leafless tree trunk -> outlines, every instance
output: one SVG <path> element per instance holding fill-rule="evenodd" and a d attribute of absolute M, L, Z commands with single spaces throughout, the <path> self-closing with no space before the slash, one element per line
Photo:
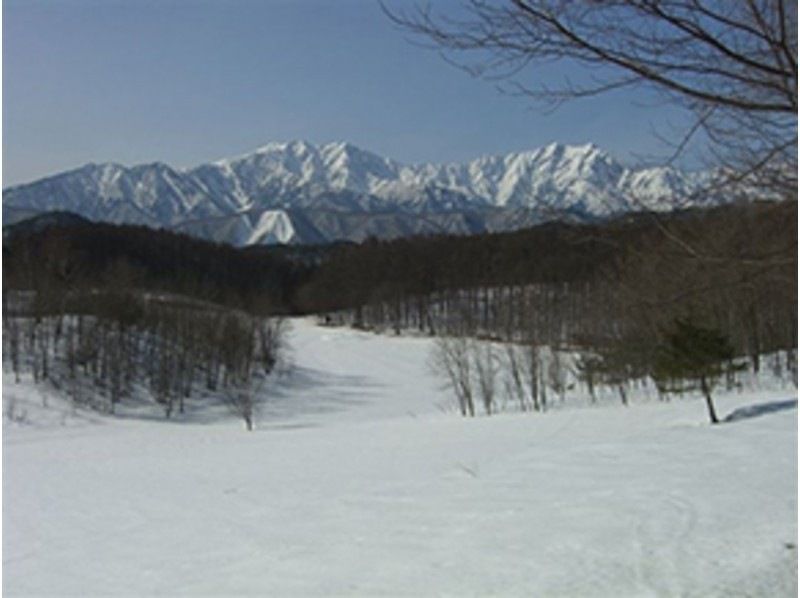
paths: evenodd
<path fill-rule="evenodd" d="M 262 320 L 259 324 L 257 330 L 258 336 L 260 360 L 265 374 L 270 374 L 276 365 L 285 345 L 285 340 L 287 324 L 283 318 L 272 318 Z"/>
<path fill-rule="evenodd" d="M 564 401 L 567 383 L 567 371 L 563 356 L 562 356 L 559 350 L 551 349 L 550 354 L 547 371 L 548 377 L 548 384 L 559 397 L 560 402 Z"/>
<path fill-rule="evenodd" d="M 496 355 L 493 346 L 489 341 L 484 343 L 473 343 L 472 348 L 472 357 L 482 401 L 486 415 L 491 415 L 495 410 L 496 377 L 497 371 Z"/>
<path fill-rule="evenodd" d="M 471 340 L 465 336 L 437 338 L 434 349 L 433 362 L 439 371 L 445 374 L 456 396 L 461 414 L 465 416 L 473 417 L 475 413 L 470 353 Z"/>
<path fill-rule="evenodd" d="M 3 329 L 4 335 L 8 340 L 8 354 L 17 384 L 20 380 L 20 326 L 19 319 L 12 315 L 6 315 L 4 312 L 4 324 Z"/>
<path fill-rule="evenodd" d="M 257 403 L 256 390 L 253 386 L 253 381 L 249 377 L 246 379 L 235 379 L 232 384 L 222 391 L 224 400 L 234 414 L 242 418 L 247 431 L 253 431 Z"/>
<path fill-rule="evenodd" d="M 592 355 L 582 355 L 575 364 L 577 371 L 581 379 L 585 382 L 590 395 L 591 402 L 595 404 L 597 400 L 596 393 L 596 386 L 599 376 L 600 362 L 598 358 Z"/>
<path fill-rule="evenodd" d="M 519 346 L 509 341 L 505 346 L 506 364 L 506 378 L 505 383 L 506 393 L 509 398 L 518 402 L 520 411 L 527 411 L 529 407 L 525 385 L 523 378 L 524 373 L 521 361 L 523 358 Z"/>

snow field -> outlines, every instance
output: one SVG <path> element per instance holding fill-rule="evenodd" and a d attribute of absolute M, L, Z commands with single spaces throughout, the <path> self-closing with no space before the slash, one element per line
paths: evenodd
<path fill-rule="evenodd" d="M 701 400 L 557 410 L 547 414 L 504 414 L 467 420 L 444 408 L 451 400 L 428 365 L 431 340 L 396 338 L 318 326 L 296 319 L 291 335 L 294 366 L 275 381 L 257 431 L 247 434 L 236 418 L 187 423 L 75 415 L 54 395 L 43 408 L 39 389 L 4 376 L 4 404 L 13 399 L 24 423 L 4 420 L 3 587 L 5 595 L 254 595 L 267 596 L 349 595 L 456 596 L 795 596 L 797 591 L 797 414 L 792 391 L 753 391 L 718 398 L 721 417 L 755 404 L 768 406 L 728 424 L 711 427 Z"/>

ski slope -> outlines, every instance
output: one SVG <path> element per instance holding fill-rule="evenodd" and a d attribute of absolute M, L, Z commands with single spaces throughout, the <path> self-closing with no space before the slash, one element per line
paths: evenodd
<path fill-rule="evenodd" d="M 115 419 L 72 413 L 56 395 L 3 375 L 4 413 L 14 404 L 15 421 L 3 420 L 3 595 L 428 596 L 795 596 L 797 592 L 797 417 L 795 389 L 750 390 L 718 399 L 719 415 L 735 414 L 731 422 L 711 427 L 700 399 L 555 410 L 547 414 L 509 414 L 465 420 L 453 412 L 448 395 L 428 366 L 431 341 L 319 327 L 306 320 L 295 320 L 290 337 L 293 364 L 265 391 L 270 398 L 254 433 L 245 432 L 240 421 L 220 414 L 194 414 L 183 424 L 131 413 Z"/>

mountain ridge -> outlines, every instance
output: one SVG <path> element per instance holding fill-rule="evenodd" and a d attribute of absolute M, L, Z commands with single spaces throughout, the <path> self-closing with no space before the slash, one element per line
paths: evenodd
<path fill-rule="evenodd" d="M 113 162 L 89 164 L 25 184 L 9 187 L 3 190 L 3 217 L 64 209 L 93 220 L 186 230 L 204 238 L 238 245 L 353 240 L 358 241 L 371 236 L 382 238 L 437 232 L 464 234 L 517 228 L 555 217 L 589 220 L 641 209 L 666 209 L 690 197 L 709 175 L 702 172 L 685 172 L 669 167 L 629 168 L 592 143 L 577 146 L 555 143 L 531 150 L 477 158 L 467 162 L 403 164 L 343 141 L 316 145 L 305 141 L 271 142 L 248 153 L 179 170 L 159 161 L 127 167 Z"/>

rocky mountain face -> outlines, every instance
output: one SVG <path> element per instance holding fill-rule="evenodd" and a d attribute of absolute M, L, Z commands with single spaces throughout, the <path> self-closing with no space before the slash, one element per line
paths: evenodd
<path fill-rule="evenodd" d="M 668 209 L 690 197 L 707 176 L 666 167 L 629 169 L 594 145 L 570 146 L 556 143 L 531 151 L 481 158 L 466 163 L 403 165 L 346 143 L 313 144 L 297 141 L 269 144 L 251 153 L 179 171 L 159 162 L 127 168 L 113 163 L 95 164 L 3 190 L 3 215 L 5 224 L 46 211 L 69 211 L 95 221 L 142 224 L 182 231 L 208 239 L 239 245 L 282 243 L 308 243 L 440 233 L 466 234 L 520 228 L 553 219 L 589 220 L 640 209 Z"/>

